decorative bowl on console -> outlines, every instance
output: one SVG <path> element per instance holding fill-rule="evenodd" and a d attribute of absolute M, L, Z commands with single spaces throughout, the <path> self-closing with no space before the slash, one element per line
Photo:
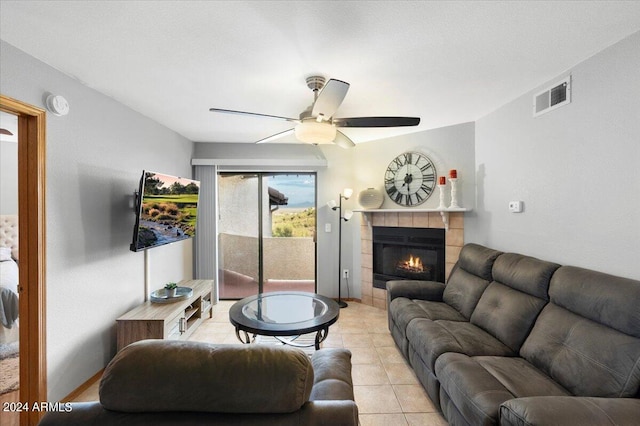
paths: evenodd
<path fill-rule="evenodd" d="M 188 298 L 193 295 L 193 289 L 188 287 L 176 286 L 173 290 L 173 295 L 169 292 L 172 290 L 166 287 L 153 291 L 150 296 L 150 301 L 153 303 L 174 303 Z"/>

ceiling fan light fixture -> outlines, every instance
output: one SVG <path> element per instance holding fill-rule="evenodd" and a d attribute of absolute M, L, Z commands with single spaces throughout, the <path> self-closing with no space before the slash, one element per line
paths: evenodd
<path fill-rule="evenodd" d="M 343 148 L 351 148 L 355 146 L 354 142 L 338 128 L 371 128 L 417 126 L 420 122 L 420 117 L 403 117 L 383 116 L 335 118 L 334 115 L 342 103 L 350 86 L 347 82 L 335 79 L 326 80 L 323 76 L 314 75 L 306 78 L 307 86 L 314 92 L 314 100 L 312 104 L 299 114 L 298 118 L 293 118 L 243 111 L 215 108 L 210 108 L 209 111 L 218 113 L 237 114 L 283 120 L 297 123 L 296 126 L 256 141 L 258 144 L 272 141 L 294 133 L 298 141 L 315 145 L 324 144 L 334 144 Z"/>
<path fill-rule="evenodd" d="M 333 143 L 336 136 L 336 128 L 334 125 L 327 123 L 320 123 L 314 120 L 309 120 L 298 124 L 295 128 L 295 135 L 297 139 L 303 142 L 314 144 L 326 144 Z"/>

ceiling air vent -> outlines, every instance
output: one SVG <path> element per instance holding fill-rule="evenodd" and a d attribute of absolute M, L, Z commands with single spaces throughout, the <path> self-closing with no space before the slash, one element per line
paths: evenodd
<path fill-rule="evenodd" d="M 534 95 L 533 100 L 533 116 L 536 117 L 570 103 L 571 101 L 571 77 L 570 75 L 542 91 Z"/>

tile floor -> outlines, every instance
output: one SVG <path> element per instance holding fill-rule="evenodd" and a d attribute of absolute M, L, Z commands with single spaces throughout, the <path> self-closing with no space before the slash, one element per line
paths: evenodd
<path fill-rule="evenodd" d="M 400 353 L 392 339 L 388 330 L 386 311 L 356 302 L 349 302 L 349 306 L 341 310 L 338 322 L 330 327 L 328 339 L 321 345 L 325 347 L 344 347 L 352 352 L 354 391 L 362 426 L 446 426 L 447 422 L 435 408 L 411 369 Z M 202 323 L 189 340 L 216 343 L 238 343 L 234 327 L 229 323 L 228 310 L 234 301 L 222 301 L 213 307 L 213 318 Z M 96 382 L 74 401 L 89 401 L 98 399 L 98 382 Z"/>
<path fill-rule="evenodd" d="M 387 314 L 384 310 L 355 302 L 349 302 L 349 306 L 341 310 L 338 322 L 330 327 L 328 337 L 322 345 L 324 347 L 344 347 L 352 352 L 354 391 L 362 426 L 404 426 L 440 426 L 447 425 L 446 420 L 437 411 L 411 369 L 397 348 L 388 330 Z M 238 343 L 234 327 L 229 323 L 228 310 L 234 301 L 222 301 L 213 307 L 213 318 L 205 322 L 193 333 L 189 340 L 219 343 Z"/>

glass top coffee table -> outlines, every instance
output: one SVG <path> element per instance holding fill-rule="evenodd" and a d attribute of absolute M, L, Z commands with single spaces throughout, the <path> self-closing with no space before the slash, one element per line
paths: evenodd
<path fill-rule="evenodd" d="M 339 306 L 333 299 L 313 293 L 284 291 L 276 292 L 262 293 L 245 298 L 237 302 L 230 308 L 229 315 L 231 323 L 235 326 L 237 338 L 243 343 L 252 343 L 257 335 L 272 336 L 284 344 L 300 347 L 310 347 L 312 344 L 303 344 L 296 342 L 297 338 L 304 334 L 316 332 L 314 346 L 317 351 L 328 335 L 329 326 L 337 321 L 339 314 Z M 249 334 L 254 335 L 250 338 Z"/>

